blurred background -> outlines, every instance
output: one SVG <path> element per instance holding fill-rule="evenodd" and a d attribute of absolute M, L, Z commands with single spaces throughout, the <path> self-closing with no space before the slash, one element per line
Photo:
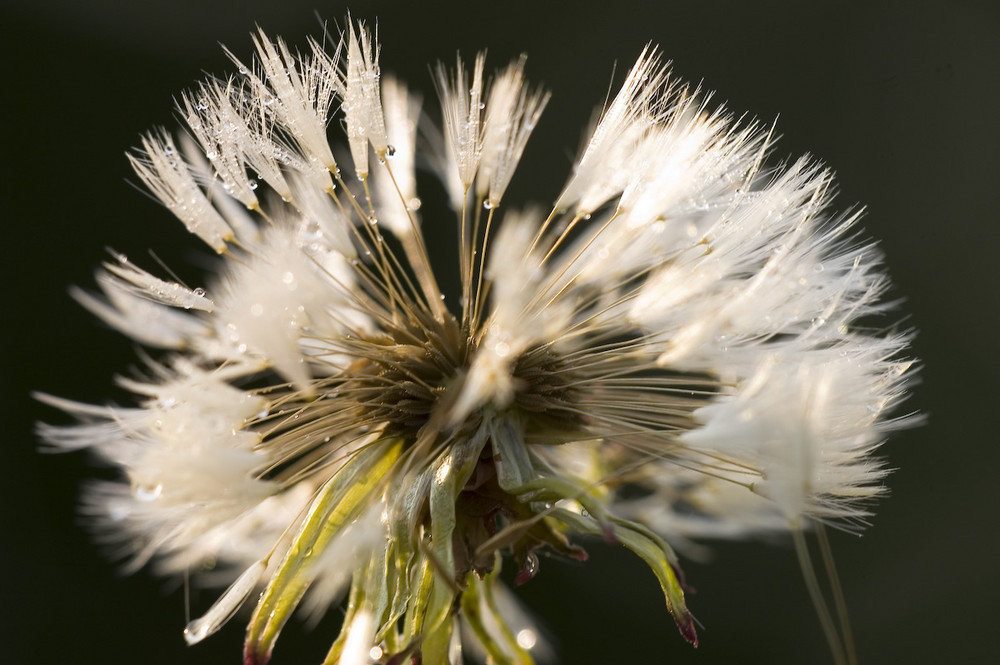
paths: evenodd
<path fill-rule="evenodd" d="M 894 471 L 872 528 L 859 537 L 837 533 L 832 537 L 862 663 L 996 663 L 1000 649 L 994 639 L 1000 583 L 998 568 L 1000 337 L 1000 189 L 997 166 L 1000 149 L 1000 16 L 995 2 L 964 0 L 889 3 L 777 2 L 428 2 L 358 1 L 350 7 L 355 17 L 379 21 L 383 71 L 395 72 L 433 100 L 428 64 L 488 47 L 491 69 L 528 52 L 528 77 L 554 93 L 506 200 L 550 202 L 564 181 L 589 118 L 647 42 L 658 43 L 678 74 L 718 92 L 715 99 L 769 122 L 780 114 L 777 159 L 812 153 L 839 173 L 839 207 L 867 205 L 866 233 L 880 240 L 906 322 L 921 331 L 912 352 L 923 361 L 922 380 L 904 409 L 927 413 L 928 425 L 896 436 L 882 449 Z M 205 74 L 232 72 L 219 43 L 248 59 L 255 24 L 298 44 L 321 31 L 316 15 L 341 22 L 349 5 L 315 0 L 174 0 L 168 3 L 3 0 L 0 10 L 0 186 L 4 205 L 0 268 L 5 322 L 0 367 L 0 415 L 4 424 L 0 513 L 0 650 L 6 663 L 190 665 L 240 663 L 241 622 L 194 648 L 184 646 L 185 601 L 180 587 L 144 573 L 123 578 L 81 527 L 75 503 L 81 481 L 101 474 L 84 455 L 49 456 L 37 453 L 31 427 L 38 418 L 60 422 L 61 415 L 29 399 L 31 389 L 96 403 L 118 396 L 110 378 L 137 361 L 134 345 L 101 325 L 66 295 L 70 284 L 93 286 L 92 272 L 110 246 L 155 267 L 148 250 L 196 285 L 205 253 L 180 224 L 136 189 L 123 153 L 151 126 L 175 126 L 173 98 Z M 698 589 L 689 602 L 701 625 L 701 646 L 694 651 L 677 635 L 652 574 L 633 555 L 593 542 L 587 564 L 544 559 L 540 575 L 518 591 L 544 619 L 562 663 L 829 663 L 830 657 L 789 543 L 715 544 L 711 562 L 686 562 L 687 579 Z M 334 611 L 312 631 L 296 626 L 278 643 L 274 665 L 320 663 L 340 620 Z M 195 611 L 203 610 L 215 596 L 194 595 Z"/>

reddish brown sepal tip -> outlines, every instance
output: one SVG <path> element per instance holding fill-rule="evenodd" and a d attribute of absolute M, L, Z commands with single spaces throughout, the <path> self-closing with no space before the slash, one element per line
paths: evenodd
<path fill-rule="evenodd" d="M 679 631 L 686 641 L 688 641 L 695 649 L 698 645 L 698 638 L 693 619 L 688 613 L 684 617 L 675 617 L 675 622 Z"/>
<path fill-rule="evenodd" d="M 266 665 L 270 659 L 270 653 L 261 653 L 254 651 L 247 647 L 244 652 L 244 665 Z"/>
<path fill-rule="evenodd" d="M 601 524 L 602 533 L 605 541 L 609 544 L 616 544 L 619 542 L 617 537 L 614 531 L 614 526 L 609 522 L 605 522 Z"/>

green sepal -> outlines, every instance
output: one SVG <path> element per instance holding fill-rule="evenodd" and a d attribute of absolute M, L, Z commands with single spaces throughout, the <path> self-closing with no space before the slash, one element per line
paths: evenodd
<path fill-rule="evenodd" d="M 666 604 L 682 636 L 696 647 L 698 640 L 693 618 L 686 606 L 684 591 L 675 571 L 676 557 L 669 545 L 661 538 L 642 525 L 636 523 L 614 518 L 610 525 L 617 540 L 645 561 L 656 576 L 664 593 Z M 603 526 L 589 518 L 564 509 L 555 509 L 552 514 L 554 518 L 564 522 L 572 529 L 584 533 L 596 535 L 605 533 Z"/>
<path fill-rule="evenodd" d="M 511 416 L 492 417 L 487 424 L 492 442 L 498 485 L 505 491 L 512 494 L 522 494 L 521 488 L 537 476 L 537 472 L 528 452 L 528 448 L 524 440 L 523 426 Z"/>
<path fill-rule="evenodd" d="M 266 663 L 281 629 L 301 600 L 311 581 L 310 569 L 312 563 L 342 529 L 355 519 L 373 493 L 377 490 L 403 451 L 403 441 L 399 439 L 388 439 L 367 445 L 348 459 L 333 477 L 324 484 L 278 567 L 261 596 L 248 627 L 244 650 L 245 662 L 249 664 Z"/>
<path fill-rule="evenodd" d="M 521 646 L 500 613 L 495 601 L 493 586 L 499 573 L 500 567 L 498 562 L 493 572 L 483 578 L 477 577 L 474 573 L 470 573 L 467 582 L 467 587 L 461 598 L 462 615 L 486 651 L 489 662 L 499 665 L 534 665 L 534 660 L 529 652 Z"/>

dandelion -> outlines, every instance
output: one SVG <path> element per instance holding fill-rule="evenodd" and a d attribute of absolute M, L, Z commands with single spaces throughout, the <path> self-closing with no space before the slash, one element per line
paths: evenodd
<path fill-rule="evenodd" d="M 195 573 L 198 581 L 229 587 L 184 633 L 191 644 L 215 632 L 245 605 L 253 608 L 246 635 L 245 662 L 265 664 L 285 623 L 296 610 L 320 614 L 346 596 L 346 617 L 325 663 L 460 663 L 463 640 L 497 663 L 530 663 L 537 636 L 499 579 L 504 564 L 521 585 L 538 573 L 541 554 L 583 560 L 588 536 L 627 546 L 652 569 L 682 637 L 698 644 L 678 560 L 666 540 L 804 529 L 817 523 L 860 529 L 886 472 L 872 454 L 888 433 L 909 421 L 886 416 L 906 395 L 908 334 L 872 327 L 888 284 L 875 246 L 858 238 L 858 214 L 830 213 L 831 174 L 807 158 L 774 169 L 764 164 L 773 139 L 768 128 L 707 107 L 691 89 L 675 80 L 654 49 L 644 51 L 601 116 L 549 214 L 507 207 L 506 191 L 549 97 L 526 82 L 523 58 L 489 76 L 484 59 L 436 69 L 444 132 L 427 131 L 420 98 L 380 71 L 380 46 L 367 27 L 350 24 L 332 54 L 316 41 L 302 54 L 258 32 L 255 59 L 231 79 L 212 79 L 179 98 L 187 133 L 149 132 L 129 159 L 148 189 L 219 256 L 205 290 L 159 277 L 114 253 L 97 277 L 103 295 L 75 291 L 75 297 L 109 324 L 157 353 L 120 385 L 137 397 L 135 406 L 97 406 L 42 396 L 80 421 L 73 426 L 39 426 L 44 441 L 57 450 L 91 449 L 122 472 L 122 480 L 90 486 L 85 507 L 134 568 L 148 564 L 164 575 Z M 461 299 L 446 303 L 426 246 L 452 227 L 458 239 Z M 444 184 L 458 221 L 422 210 L 414 169 L 427 163 Z M 346 147 L 330 145 L 330 122 L 346 129 Z"/>

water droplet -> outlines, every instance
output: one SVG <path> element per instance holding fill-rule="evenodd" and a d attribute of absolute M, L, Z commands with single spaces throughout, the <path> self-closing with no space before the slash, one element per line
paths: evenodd
<path fill-rule="evenodd" d="M 285 272 L 282 276 L 283 283 L 287 285 L 291 285 L 295 280 L 295 275 L 291 272 Z"/>
<path fill-rule="evenodd" d="M 204 297 L 206 296 L 206 292 L 204 288 L 198 287 L 193 290 L 193 295 L 197 297 Z"/>
<path fill-rule="evenodd" d="M 515 579 L 515 585 L 519 586 L 531 580 L 537 574 L 539 566 L 539 561 L 537 555 L 533 552 L 529 552 L 525 559 L 521 568 L 516 574 Z"/>
<path fill-rule="evenodd" d="M 483 206 L 484 208 L 488 210 L 493 208 L 494 204 L 488 199 L 484 201 Z"/>
<path fill-rule="evenodd" d="M 824 271 L 824 267 L 823 264 L 816 264 L 813 269 L 815 273 L 819 273 Z"/>
<path fill-rule="evenodd" d="M 386 155 L 389 157 L 393 157 L 396 153 L 396 149 L 393 145 L 389 144 L 391 145 L 387 145 L 386 151 Z"/>
<path fill-rule="evenodd" d="M 162 484 L 138 484 L 133 489 L 133 495 L 137 500 L 145 502 L 153 501 L 162 495 Z"/>

